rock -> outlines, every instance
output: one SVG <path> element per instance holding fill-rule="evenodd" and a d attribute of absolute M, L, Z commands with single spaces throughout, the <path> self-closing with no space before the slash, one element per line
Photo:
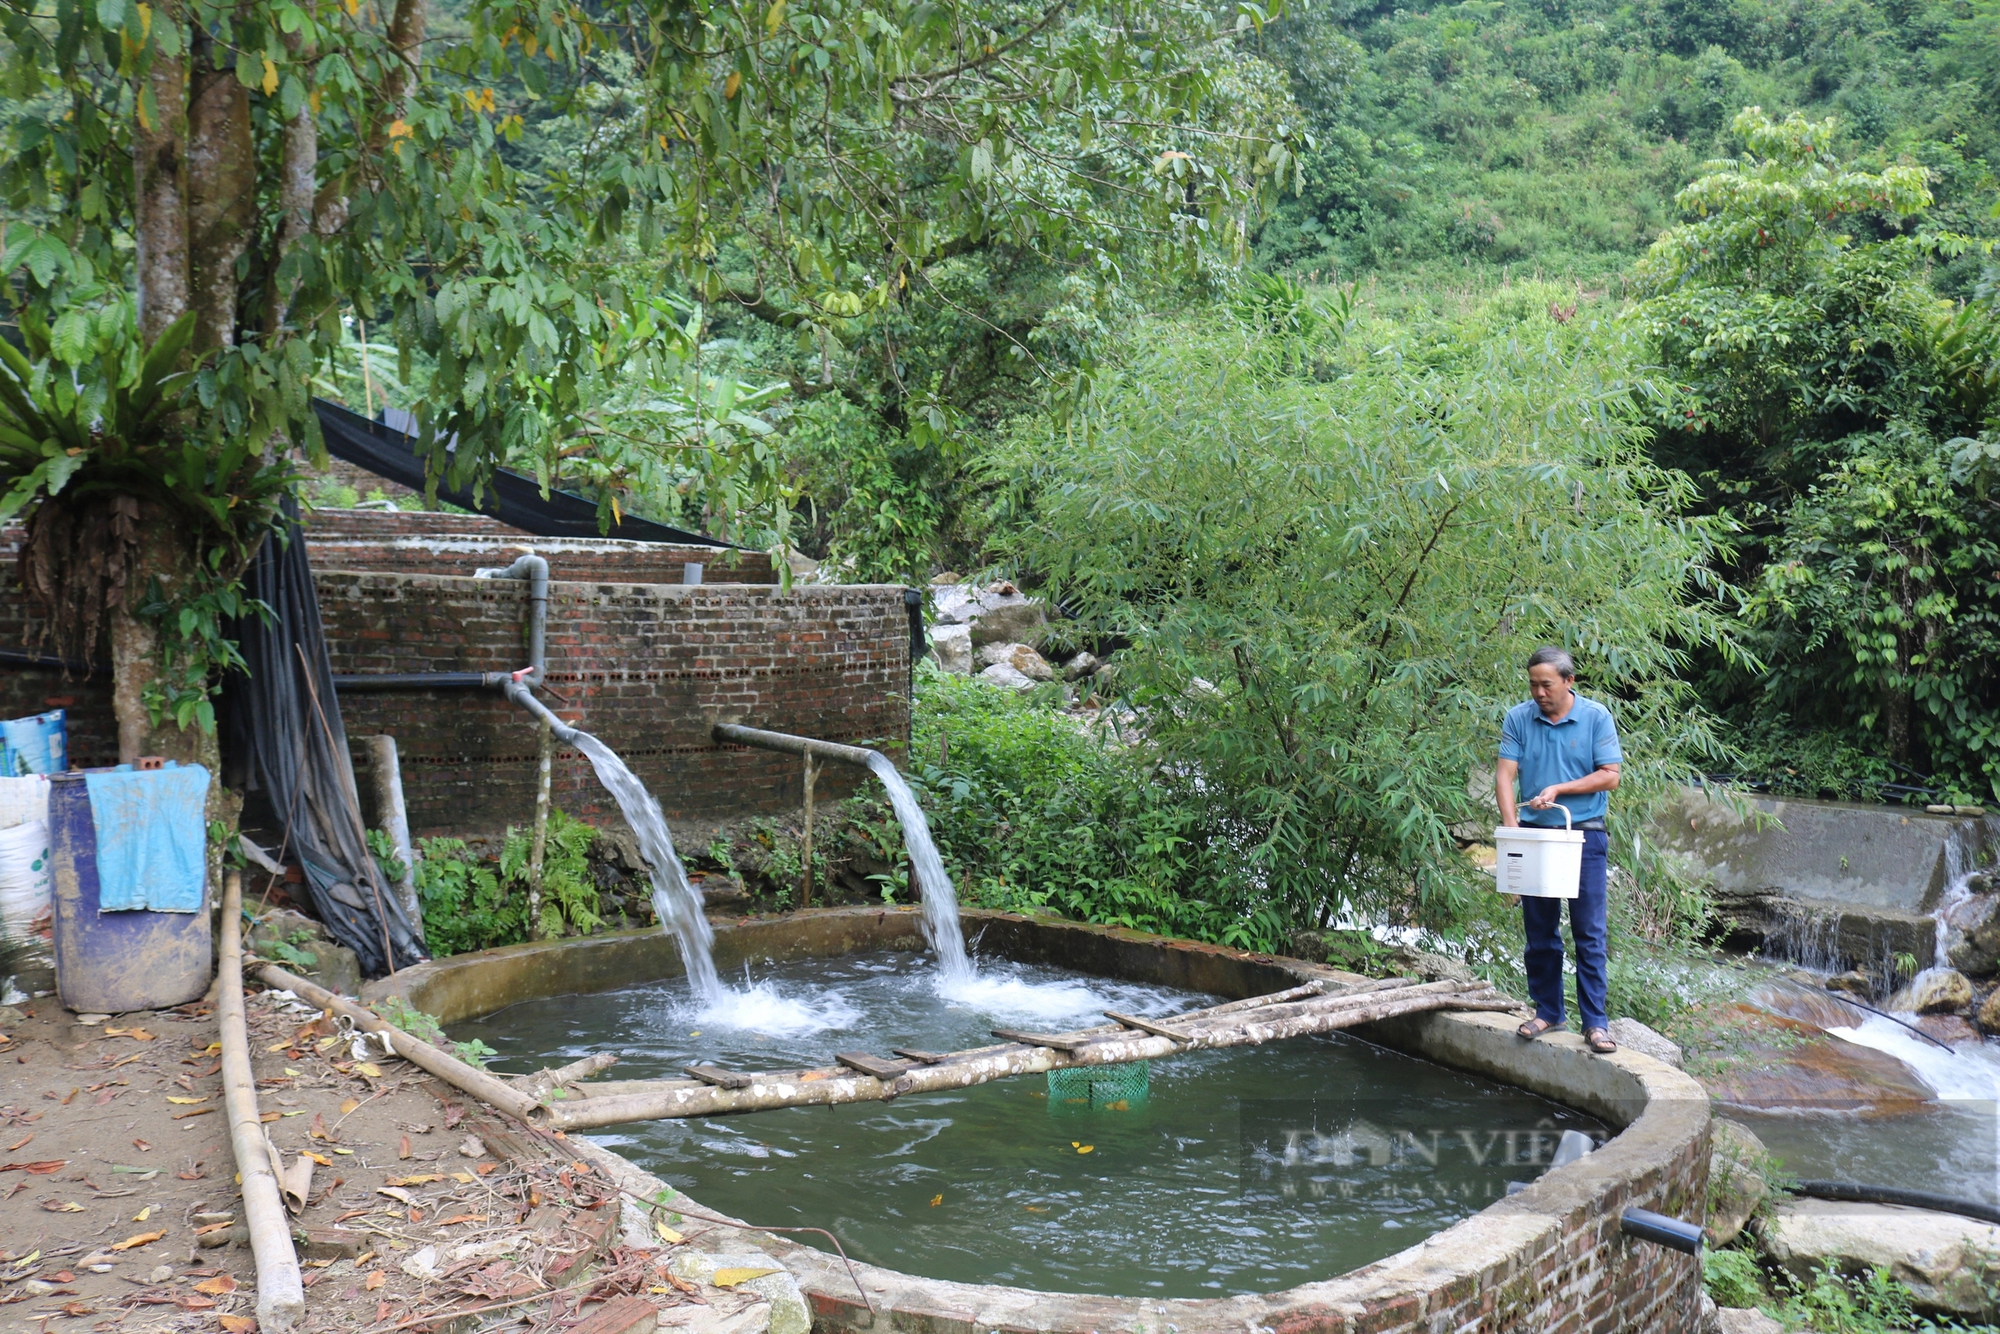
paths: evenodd
<path fill-rule="evenodd" d="M 772 1272 L 730 1284 L 728 1290 L 753 1293 L 770 1303 L 770 1334 L 810 1334 L 811 1313 L 795 1279 L 773 1257 L 761 1252 L 734 1252 L 713 1255 L 681 1248 L 675 1253 L 668 1267 L 670 1273 L 684 1281 L 713 1286 L 727 1270 Z"/>
<path fill-rule="evenodd" d="M 996 580 L 988 585 L 985 591 L 990 594 L 1001 597 L 1018 596 L 1018 589 L 1011 581 L 1003 580 Z"/>
<path fill-rule="evenodd" d="M 488 1151 L 487 1147 L 477 1135 L 468 1135 L 458 1147 L 457 1153 L 461 1156 L 470 1159 L 479 1159 L 485 1157 Z"/>
<path fill-rule="evenodd" d="M 1716 1328 L 1720 1334 L 1786 1334 L 1785 1326 L 1775 1319 L 1754 1308 L 1718 1308 L 1716 1315 Z"/>
<path fill-rule="evenodd" d="M 1952 907 L 1945 915 L 1947 957 L 1952 967 L 1971 976 L 1990 976 L 2000 969 L 2000 894 L 1976 893 Z"/>
<path fill-rule="evenodd" d="M 939 624 L 968 624 L 980 614 L 982 609 L 978 591 L 961 584 L 933 587 L 931 600 L 935 619 Z"/>
<path fill-rule="evenodd" d="M 943 572 L 933 576 L 929 582 L 934 587 L 946 587 L 958 585 L 961 581 L 961 576 L 954 572 Z"/>
<path fill-rule="evenodd" d="M 329 990 L 345 996 L 358 996 L 361 990 L 362 972 L 358 957 L 354 951 L 345 946 L 328 942 L 319 942 L 312 947 L 318 961 L 315 967 L 306 971 L 305 976 Z"/>
<path fill-rule="evenodd" d="M 1003 601 L 989 596 L 982 599 L 982 608 L 972 623 L 972 642 L 976 645 L 1004 642 L 1032 643 L 1039 640 L 1046 624 L 1046 617 L 1041 604 L 1017 597 Z"/>
<path fill-rule="evenodd" d="M 1995 1312 L 1989 1295 L 2000 1282 L 2000 1227 L 1966 1218 L 1898 1206 L 1797 1199 L 1779 1206 L 1761 1228 L 1764 1253 L 1803 1282 L 1830 1261 L 1849 1275 L 1886 1267 L 1891 1277 L 1907 1286 L 1919 1309 L 1988 1320 Z"/>
<path fill-rule="evenodd" d="M 1621 1017 L 1610 1021 L 1609 1034 L 1613 1041 L 1625 1048 L 1643 1053 L 1678 1069 L 1684 1067 L 1683 1051 L 1677 1044 L 1638 1020 L 1627 1017 Z"/>
<path fill-rule="evenodd" d="M 1705 1289 L 1700 1295 L 1697 1312 L 1695 1328 L 1696 1334 L 1720 1334 L 1718 1308 L 1712 1296 Z"/>
<path fill-rule="evenodd" d="M 1724 1247 L 1737 1237 L 1762 1202 L 1769 1186 L 1764 1172 L 1769 1153 L 1753 1132 L 1736 1122 L 1718 1117 L 1713 1123 L 1707 1218 L 1708 1242 L 1712 1247 Z"/>
<path fill-rule="evenodd" d="M 1922 1014 L 1946 1014 L 1967 1011 L 1973 1003 L 1974 989 L 1964 973 L 1948 968 L 1931 968 L 1919 973 L 1906 987 L 1896 993 L 1887 1007 L 1892 1010 Z"/>
<path fill-rule="evenodd" d="M 971 675 L 973 656 L 970 624 L 939 624 L 932 632 L 930 638 L 931 648 L 941 670 L 951 674 Z"/>
<path fill-rule="evenodd" d="M 1914 1022 L 1916 1027 L 1927 1035 L 1949 1046 L 1955 1047 L 1966 1042 L 1978 1042 L 1982 1040 L 1979 1032 L 1969 1020 L 1957 1014 L 1933 1015 L 1919 1015 Z"/>
<path fill-rule="evenodd" d="M 1827 978 L 1825 984 L 1826 990 L 1867 998 L 1874 994 L 1874 980 L 1871 974 L 1861 969 L 1856 969 Z"/>
<path fill-rule="evenodd" d="M 988 667 L 981 671 L 976 678 L 991 685 L 1023 692 L 1034 689 L 1037 683 L 1008 663 L 999 663 Z"/>
<path fill-rule="evenodd" d="M 163 1264 L 155 1267 L 148 1275 L 147 1282 L 156 1285 L 169 1282 L 173 1278 L 174 1272 L 171 1266 Z"/>
<path fill-rule="evenodd" d="M 1005 665 L 1036 681 L 1052 681 L 1055 676 L 1054 669 L 1036 650 L 1024 643 L 987 644 L 978 651 L 978 659 L 984 666 Z"/>
<path fill-rule="evenodd" d="M 1102 664 L 1096 656 L 1086 650 L 1077 653 L 1063 666 L 1063 678 L 1068 681 L 1078 681 L 1093 675 L 1099 670 Z"/>
<path fill-rule="evenodd" d="M 1977 1020 L 1979 1028 L 1989 1034 L 2000 1033 L 2000 987 L 1988 995 L 1979 1010 Z"/>
<path fill-rule="evenodd" d="M 1817 1025 L 1740 1003 L 1723 1010 L 1716 1018 L 1735 1031 L 1727 1034 L 1732 1054 L 1726 1064 L 1702 1075 L 1702 1083 L 1717 1101 L 1732 1106 L 1761 1110 L 1782 1109 L 1897 1114 L 1910 1113 L 1933 1101 L 1934 1093 L 1904 1062 L 1889 1054 L 1827 1035 Z"/>
<path fill-rule="evenodd" d="M 24 1022 L 26 1017 L 23 1011 L 10 1005 L 0 1005 L 0 1031 L 13 1028 Z"/>

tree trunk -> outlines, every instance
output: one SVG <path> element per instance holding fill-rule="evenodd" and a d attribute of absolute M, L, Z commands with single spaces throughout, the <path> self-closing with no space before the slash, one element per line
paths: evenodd
<path fill-rule="evenodd" d="M 167 718 L 156 726 L 151 722 L 145 702 L 146 689 L 163 674 L 162 643 L 158 628 L 135 614 L 150 596 L 155 579 L 171 595 L 193 575 L 194 552 L 169 516 L 156 505 L 142 502 L 139 547 L 122 603 L 108 607 L 113 673 L 113 708 L 118 727 L 120 761 L 130 763 L 145 755 L 201 764 L 219 773 L 219 746 L 216 736 L 194 725 L 184 730 Z"/>
<path fill-rule="evenodd" d="M 315 227 L 317 176 L 317 123 L 309 102 L 302 104 L 294 117 L 283 126 L 277 187 L 280 216 L 276 260 L 270 281 L 266 327 L 273 334 L 287 322 L 297 283 L 282 276 L 283 262 Z M 309 68 L 315 52 L 296 34 L 284 35 L 286 45 L 301 69 Z"/>
<path fill-rule="evenodd" d="M 149 344 L 189 308 L 189 277 L 186 198 L 186 56 L 157 54 L 138 90 L 141 99 L 134 120 L 134 226 L 136 285 L 140 335 Z M 179 5 L 170 1 L 158 7 L 153 23 L 179 25 L 181 18 Z"/>
<path fill-rule="evenodd" d="M 231 70 L 216 70 L 213 43 L 206 29 L 197 25 L 193 34 L 188 117 L 187 175 L 188 251 L 196 325 L 192 345 L 196 352 L 234 345 L 237 325 L 238 264 L 252 236 L 256 193 L 255 164 L 247 90 Z"/>

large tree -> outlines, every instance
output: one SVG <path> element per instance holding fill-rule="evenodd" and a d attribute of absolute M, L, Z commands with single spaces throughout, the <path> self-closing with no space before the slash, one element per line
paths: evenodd
<path fill-rule="evenodd" d="M 0 380 L 0 465 L 9 511 L 30 510 L 29 585 L 70 656 L 90 656 L 108 625 L 123 752 L 199 753 L 214 672 L 233 652 L 216 628 L 235 606 L 236 575 L 290 478 L 290 451 L 318 446 L 308 393 L 353 318 L 391 329 L 402 356 L 433 368 L 417 414 L 435 473 L 474 483 L 507 456 L 557 455 L 602 438 L 688 454 L 725 505 L 772 498 L 781 480 L 754 436 L 727 430 L 734 403 L 681 372 L 700 349 L 700 322 L 682 319 L 690 303 L 734 302 L 813 344 L 896 308 L 944 256 L 997 238 L 1060 263 L 1103 272 L 1143 259 L 1239 253 L 1256 204 L 1292 167 L 1287 126 L 1237 111 L 1227 76 L 1246 62 L 1235 35 L 1264 19 L 1255 5 L 1225 19 L 1193 1 L 724 0 L 719 3 L 476 0 L 448 38 L 433 34 L 423 0 L 0 0 L 10 124 L 0 183 L 10 219 L 0 263 L 15 318 Z M 517 148 L 529 115 L 570 126 L 567 152 L 532 159 Z M 637 376 L 674 391 L 607 421 L 603 407 Z M 591 95 L 614 65 L 633 91 L 615 115 Z"/>

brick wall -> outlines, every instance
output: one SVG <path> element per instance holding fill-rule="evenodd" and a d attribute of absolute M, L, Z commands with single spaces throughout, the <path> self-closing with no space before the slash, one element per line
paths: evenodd
<path fill-rule="evenodd" d="M 485 516 L 441 513 L 319 509 L 310 516 L 304 528 L 313 569 L 472 575 L 477 568 L 508 565 L 523 548 L 548 558 L 553 580 L 681 584 L 689 561 L 703 564 L 703 583 L 776 583 L 778 575 L 768 555 L 721 547 L 683 546 L 605 538 L 536 537 Z"/>
<path fill-rule="evenodd" d="M 714 721 L 736 721 L 901 753 L 908 739 L 908 626 L 900 588 L 887 586 L 799 586 L 786 593 L 769 584 L 586 583 L 563 580 L 564 563 L 553 554 L 546 700 L 621 754 L 679 826 L 796 809 L 801 797 L 797 758 L 716 746 L 707 735 Z M 390 693 L 344 692 L 339 703 L 351 738 L 387 731 L 397 736 L 413 833 L 489 834 L 532 817 L 538 731 L 526 715 L 494 692 L 457 689 Z M 335 674 L 508 669 L 525 665 L 526 584 L 461 577 L 315 569 L 315 579 Z M 68 708 L 72 764 L 81 767 L 117 762 L 108 672 L 66 682 L 59 671 L 0 664 L 0 718 Z M 616 810 L 579 754 L 557 754 L 552 787 L 557 805 L 592 822 L 615 823 Z M 14 569 L 21 529 L 0 529 L 0 648 L 21 648 L 31 641 Z M 828 768 L 816 791 L 829 800 L 852 791 L 857 775 Z"/>
<path fill-rule="evenodd" d="M 797 758 L 717 746 L 707 734 L 714 721 L 734 721 L 900 752 L 908 736 L 908 629 L 899 586 L 798 587 L 787 593 L 762 585 L 671 586 L 551 582 L 545 700 L 614 749 L 655 794 L 671 822 L 704 825 L 739 816 L 788 810 L 800 802 Z M 340 706 L 350 737 L 389 731 L 397 737 L 413 833 L 486 832 L 532 817 L 537 729 L 527 715 L 492 691 L 451 690 L 389 693 L 344 691 Z M 522 666 L 527 587 L 520 582 L 327 571 L 314 576 L 336 673 L 484 671 Z M 580 754 L 559 750 L 552 784 L 557 805 L 594 822 L 615 822 L 615 809 Z M 855 775 L 828 771 L 819 790 L 832 797 L 852 790 Z"/>

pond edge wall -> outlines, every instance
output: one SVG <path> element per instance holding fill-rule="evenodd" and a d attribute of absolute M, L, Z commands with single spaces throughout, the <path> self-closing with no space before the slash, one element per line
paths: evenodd
<path fill-rule="evenodd" d="M 1288 1334 L 1502 1333 L 1679 1334 L 1699 1327 L 1700 1262 L 1620 1234 L 1619 1215 L 1630 1206 L 1705 1222 L 1710 1126 L 1709 1099 L 1692 1077 L 1634 1051 L 1596 1057 L 1574 1034 L 1523 1042 L 1505 1014 L 1438 1012 L 1383 1021 L 1351 1030 L 1358 1037 L 1518 1086 L 1598 1116 L 1621 1130 L 1599 1150 L 1407 1249 L 1349 1273 L 1270 1294 L 1196 1300 L 1103 1297 L 924 1279 L 856 1262 L 876 1311 L 871 1315 L 838 1257 L 755 1229 L 712 1231 L 689 1243 L 718 1253 L 750 1246 L 774 1255 L 792 1270 L 813 1306 L 815 1331 L 993 1334 L 1000 1331 Z M 420 965 L 367 988 L 370 995 L 398 994 L 448 1025 L 525 999 L 602 991 L 681 973 L 674 945 L 658 931 L 512 946 Z M 968 909 L 965 929 L 989 954 L 1235 997 L 1260 994 L 1309 979 L 1360 980 L 1325 966 L 1126 930 Z M 914 909 L 846 908 L 717 923 L 717 965 L 831 956 L 868 948 L 922 949 Z M 651 1199 L 672 1188 L 611 1151 L 574 1137 L 567 1142 L 635 1194 Z"/>

